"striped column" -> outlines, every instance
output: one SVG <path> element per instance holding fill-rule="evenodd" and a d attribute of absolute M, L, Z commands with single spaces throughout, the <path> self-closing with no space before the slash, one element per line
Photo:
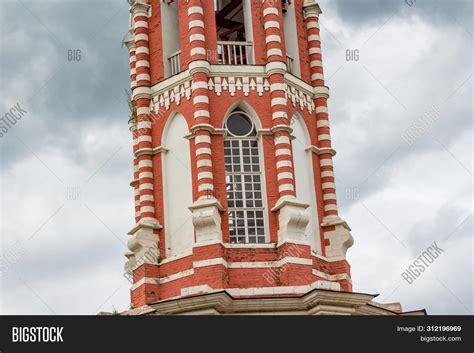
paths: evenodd
<path fill-rule="evenodd" d="M 137 110 L 137 126 L 136 141 L 135 145 L 138 146 L 135 155 L 138 161 L 139 216 L 141 220 L 151 219 L 155 220 L 154 198 L 153 191 L 154 188 L 152 162 L 152 123 L 150 120 L 150 69 L 149 52 L 148 19 L 149 6 L 145 0 L 137 0 L 132 5 L 131 10 L 133 21 L 133 27 L 136 50 L 136 84 L 133 90 L 133 96 Z"/>
<path fill-rule="evenodd" d="M 209 65 L 206 61 L 206 40 L 204 30 L 204 11 L 200 0 L 190 0 L 188 4 L 188 20 L 190 51 L 190 66 L 192 77 L 192 99 L 194 110 L 194 118 L 195 122 L 193 130 L 195 131 L 195 147 L 197 171 L 198 199 L 210 198 L 214 194 L 214 183 L 212 169 L 211 136 L 209 129 L 210 125 L 209 93 L 208 86 L 208 79 Z"/>
<path fill-rule="evenodd" d="M 132 92 L 136 85 L 136 47 L 134 39 L 133 34 L 131 34 L 124 40 L 124 44 L 128 47 L 130 58 L 130 70 L 131 88 Z M 134 167 L 133 172 L 133 180 L 131 185 L 134 189 L 135 213 L 135 222 L 137 223 L 140 218 L 140 197 L 138 181 L 138 159 L 134 157 L 133 164 Z M 133 151 L 135 157 L 138 148 L 138 140 L 137 121 L 131 119 L 129 122 L 129 128 L 132 134 L 133 140 Z M 132 100 L 131 104 L 134 104 L 134 101 Z"/>
<path fill-rule="evenodd" d="M 135 222 L 138 223 L 141 217 L 141 213 L 139 181 L 138 182 L 139 176 L 139 170 L 138 165 L 139 163 L 138 158 L 134 157 L 133 164 L 133 168 L 134 166 L 133 173 L 134 179 L 131 184 L 134 189 L 134 193 L 135 215 Z M 130 125 L 130 130 L 133 136 L 133 152 L 135 156 L 138 150 L 138 134 L 136 122 Z"/>
<path fill-rule="evenodd" d="M 318 5 L 314 3 L 314 4 L 304 7 L 304 20 L 307 32 L 308 47 L 310 64 L 311 80 L 313 86 L 324 86 L 324 79 L 322 62 L 321 43 L 320 37 L 319 18 L 321 11 Z"/>
<path fill-rule="evenodd" d="M 262 6 L 264 23 L 266 48 L 267 52 L 267 72 L 270 85 L 271 106 L 273 125 L 272 131 L 274 135 L 278 189 L 280 198 L 284 196 L 295 196 L 294 172 L 292 158 L 292 149 L 290 139 L 291 128 L 289 126 L 290 117 L 287 116 L 286 85 L 284 79 L 284 75 L 286 71 L 285 49 L 283 41 L 281 19 L 281 13 L 279 7 L 279 3 L 272 1 L 265 1 Z"/>
<path fill-rule="evenodd" d="M 332 158 L 334 154 L 334 150 L 332 149 L 328 114 L 327 101 L 329 97 L 328 90 L 324 85 L 324 80 L 322 63 L 321 42 L 320 38 L 319 17 L 321 10 L 317 4 L 312 4 L 304 8 L 304 17 L 307 33 L 310 63 L 311 69 L 311 82 L 315 89 L 316 118 L 320 165 L 324 212 L 324 220 L 339 218 L 336 198 L 335 181 L 334 171 Z"/>

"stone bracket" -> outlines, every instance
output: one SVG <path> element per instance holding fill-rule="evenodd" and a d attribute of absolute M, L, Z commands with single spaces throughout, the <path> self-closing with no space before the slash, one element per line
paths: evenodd
<path fill-rule="evenodd" d="M 278 244 L 282 244 L 286 242 L 306 243 L 305 236 L 305 231 L 309 221 L 309 214 L 307 210 L 309 205 L 296 199 L 295 197 L 289 196 L 281 197 L 272 209 L 272 212 L 279 211 L 279 221 L 278 240 Z"/>
<path fill-rule="evenodd" d="M 189 207 L 189 208 L 192 213 L 192 220 L 195 230 L 197 243 L 200 243 L 212 241 L 217 241 L 222 242 L 221 217 L 220 212 L 225 210 L 216 198 L 209 198 L 207 199 L 202 199 L 195 201 L 193 205 Z"/>
<path fill-rule="evenodd" d="M 145 219 L 140 221 L 135 227 L 130 230 L 128 234 L 132 236 L 127 245 L 129 250 L 125 255 L 128 259 L 124 269 L 128 270 L 134 267 L 139 260 L 142 263 L 156 264 L 157 258 L 159 255 L 159 250 L 158 246 L 159 242 L 159 236 L 153 232 L 157 229 L 161 229 L 162 227 L 158 221 L 154 219 Z"/>
<path fill-rule="evenodd" d="M 345 259 L 347 250 L 353 245 L 354 241 L 351 232 L 351 230 L 347 223 L 338 216 L 329 216 L 324 218 L 321 224 L 323 228 L 324 234 L 324 238 L 328 240 L 330 244 L 325 247 L 326 253 L 326 257 L 329 259 L 334 258 L 338 258 Z M 324 227 L 329 227 L 332 226 L 336 229 L 329 231 L 324 231 Z"/>

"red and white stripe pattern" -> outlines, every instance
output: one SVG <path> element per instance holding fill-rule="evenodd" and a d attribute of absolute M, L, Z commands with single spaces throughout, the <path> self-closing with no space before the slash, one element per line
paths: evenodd
<path fill-rule="evenodd" d="M 129 43 L 128 42 L 127 46 L 129 50 L 130 60 L 130 64 L 131 72 L 130 70 L 131 86 L 131 90 L 133 91 L 137 84 L 136 79 L 137 74 L 136 73 L 136 49 L 135 42 L 133 41 Z"/>
<path fill-rule="evenodd" d="M 133 90 L 133 95 L 137 110 L 137 129 L 136 138 L 138 166 L 138 179 L 140 215 L 141 220 L 155 218 L 154 197 L 153 189 L 154 189 L 152 157 L 151 153 L 140 153 L 140 151 L 152 151 L 152 122 L 150 118 L 150 70 L 148 24 L 148 19 L 149 5 L 142 2 L 135 2 L 131 8 L 133 19 L 133 27 L 136 50 L 136 86 Z"/>
<path fill-rule="evenodd" d="M 320 94 L 315 98 L 316 110 L 316 116 L 318 143 L 322 153 L 319 153 L 324 212 L 325 217 L 338 215 L 336 196 L 334 171 L 332 158 L 333 152 L 331 145 L 331 141 L 327 103 L 328 96 L 324 94 Z M 321 42 L 320 38 L 319 17 L 320 11 L 319 6 L 315 5 L 305 9 L 305 23 L 307 31 L 309 54 L 311 70 L 311 81 L 313 86 L 318 87 L 324 86 L 324 80 L 322 63 Z"/>
<path fill-rule="evenodd" d="M 188 3 L 188 28 L 189 32 L 190 52 L 191 61 L 196 60 L 206 60 L 206 54 L 204 24 L 204 11 L 200 0 L 190 0 Z"/>
<path fill-rule="evenodd" d="M 311 81 L 313 86 L 324 86 L 324 78 L 322 61 L 321 44 L 320 36 L 319 17 L 320 12 L 318 7 L 314 7 L 306 8 L 304 16 L 307 33 L 309 56 L 311 71 Z"/>
<path fill-rule="evenodd" d="M 129 51 L 130 61 L 130 70 L 131 86 L 132 92 L 136 85 L 136 48 L 134 40 L 133 35 L 125 41 L 125 43 Z M 140 206 L 139 197 L 140 199 L 139 191 L 139 187 L 137 182 L 138 178 L 138 159 L 135 157 L 133 161 L 134 168 L 133 172 L 133 176 L 134 180 L 132 183 L 134 189 L 135 209 L 135 221 L 138 222 L 140 218 Z M 133 140 L 133 150 L 134 156 L 138 149 L 138 138 L 137 126 L 136 121 L 129 121 L 129 127 L 132 134 Z M 132 104 L 134 104 L 132 99 Z"/>
<path fill-rule="evenodd" d="M 211 137 L 209 130 L 205 129 L 197 129 L 195 133 L 195 149 L 197 165 L 197 173 L 198 199 L 210 198 L 214 194 L 214 180 L 212 170 Z M 190 61 L 202 61 L 206 60 L 206 40 L 204 30 L 204 11 L 200 0 L 190 0 L 188 4 L 188 20 L 190 51 Z M 206 70 L 194 70 L 192 77 L 192 101 L 194 109 L 194 120 L 196 125 L 208 125 L 210 121 L 208 78 Z"/>
<path fill-rule="evenodd" d="M 140 194 L 138 178 L 139 178 L 138 158 L 134 157 L 133 164 L 134 167 L 133 172 L 134 179 L 132 183 L 134 190 L 135 214 L 135 222 L 138 223 L 141 214 L 140 207 Z M 130 124 L 130 131 L 132 132 L 133 140 L 133 150 L 134 156 L 138 150 L 138 133 L 136 124 Z"/>
<path fill-rule="evenodd" d="M 295 196 L 294 172 L 293 168 L 292 149 L 290 139 L 290 130 L 288 126 L 291 117 L 288 117 L 287 110 L 286 85 L 284 79 L 284 74 L 286 70 L 285 49 L 283 44 L 282 33 L 281 14 L 278 3 L 273 1 L 264 1 L 262 8 L 264 21 L 266 49 L 267 49 L 267 65 L 270 69 L 268 78 L 270 83 L 271 105 L 276 161 L 278 189 L 280 197 L 287 196 Z"/>

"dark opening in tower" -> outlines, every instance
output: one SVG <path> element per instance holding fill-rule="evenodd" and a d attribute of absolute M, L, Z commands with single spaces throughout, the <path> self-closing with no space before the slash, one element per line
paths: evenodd
<path fill-rule="evenodd" d="M 252 47 L 250 19 L 250 2 L 247 0 L 214 0 L 218 43 L 218 60 L 219 64 L 236 65 L 246 65 L 252 63 Z"/>

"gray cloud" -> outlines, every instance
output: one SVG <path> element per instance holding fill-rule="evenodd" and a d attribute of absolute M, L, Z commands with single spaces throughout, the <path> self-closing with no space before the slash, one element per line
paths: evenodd
<path fill-rule="evenodd" d="M 41 2 L 36 3 L 15 1 L 8 1 L 3 7 L 2 13 L 4 26 L 10 29 L 3 39 L 8 41 L 9 50 L 5 51 L 0 63 L 6 69 L 2 73 L 2 80 L 8 88 L 1 106 L 2 111 L 7 111 L 15 102 L 19 102 L 28 112 L 25 118 L 12 129 L 37 150 L 54 144 L 77 154 L 81 153 L 75 147 L 91 121 L 105 125 L 118 123 L 117 117 L 121 117 L 123 126 L 127 124 L 125 95 L 123 90 L 129 87 L 129 79 L 127 75 L 117 75 L 117 72 L 128 72 L 128 61 L 126 53 L 121 47 L 122 34 L 126 32 L 128 20 L 128 11 L 126 2 L 109 1 L 97 3 L 93 2 L 90 7 L 82 1 L 60 2 Z M 4 166 L 28 155 L 10 134 L 1 142 L 8 152 L 3 155 Z M 68 61 L 69 50 L 80 50 L 80 61 Z M 23 13 L 22 19 L 27 19 L 28 26 L 14 15 L 19 12 Z M 104 138 L 114 140 L 112 136 L 107 136 L 107 127 Z"/>
<path fill-rule="evenodd" d="M 472 34 L 472 2 L 467 0 L 456 0 L 452 1 L 434 0 L 392 0 L 388 1 L 368 0 L 338 0 L 334 1 L 320 1 L 324 13 L 326 6 L 331 10 L 333 5 L 342 20 L 351 25 L 361 26 L 381 24 L 392 16 L 410 16 L 415 13 L 422 17 L 424 21 L 430 22 L 436 25 L 447 26 L 460 26 Z"/>

